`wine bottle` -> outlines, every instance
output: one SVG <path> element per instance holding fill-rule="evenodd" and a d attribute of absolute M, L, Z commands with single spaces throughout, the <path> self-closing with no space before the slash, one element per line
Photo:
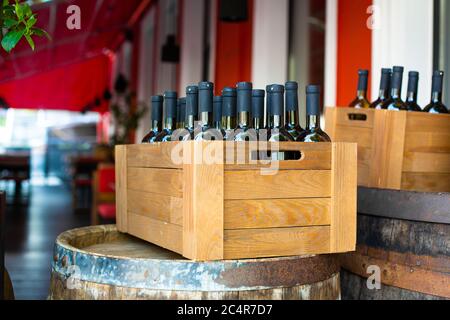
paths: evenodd
<path fill-rule="evenodd" d="M 442 102 L 443 79 L 444 75 L 444 71 L 434 71 L 432 81 L 432 91 L 431 100 L 430 104 L 425 107 L 423 112 L 434 113 L 449 113 L 447 108 Z"/>
<path fill-rule="evenodd" d="M 272 85 L 267 85 L 266 88 L 266 115 L 265 128 L 268 129 L 270 128 L 272 124 L 270 123 L 271 115 L 271 94 L 270 90 Z"/>
<path fill-rule="evenodd" d="M 360 69 L 358 72 L 359 77 L 358 80 L 357 95 L 355 99 L 351 102 L 349 106 L 355 108 L 369 108 L 370 104 L 367 99 L 367 95 L 368 79 L 369 71 Z"/>
<path fill-rule="evenodd" d="M 200 82 L 198 86 L 199 94 L 199 119 L 200 125 L 199 132 L 196 133 L 195 138 L 196 141 L 207 141 L 220 140 L 221 138 L 218 134 L 217 130 L 214 130 L 213 123 L 213 94 L 214 84 L 210 82 Z"/>
<path fill-rule="evenodd" d="M 286 96 L 285 98 L 286 102 L 285 106 L 286 110 L 286 123 L 285 128 L 290 134 L 294 140 L 300 135 L 303 130 L 299 125 L 298 112 L 298 83 L 296 82 L 290 81 L 285 83 Z"/>
<path fill-rule="evenodd" d="M 186 141 L 193 140 L 195 135 L 195 120 L 197 115 L 198 105 L 198 86 L 188 86 L 186 89 L 186 99 L 185 122 L 185 131 L 179 139 L 179 140 Z"/>
<path fill-rule="evenodd" d="M 171 141 L 172 135 L 176 128 L 176 123 L 177 113 L 176 115 L 177 107 L 177 93 L 174 91 L 166 91 L 164 94 L 164 128 L 161 133 L 156 136 L 155 141 L 158 142 L 166 142 Z"/>
<path fill-rule="evenodd" d="M 237 107 L 238 121 L 235 134 L 235 141 L 255 141 L 258 139 L 255 135 L 253 130 L 251 130 L 251 120 L 250 115 L 252 104 L 252 83 L 248 82 L 241 82 L 237 84 Z"/>
<path fill-rule="evenodd" d="M 269 122 L 270 126 L 268 132 L 268 141 L 273 142 L 289 141 L 293 141 L 292 137 L 286 129 L 285 129 L 283 116 L 284 106 L 284 86 L 275 84 L 270 86 L 270 100 L 271 98 L 270 107 L 270 118 Z"/>
<path fill-rule="evenodd" d="M 265 91 L 256 89 L 252 91 L 252 112 L 251 110 L 252 118 L 252 124 L 253 128 L 255 131 L 258 138 L 258 139 L 262 139 L 260 135 L 261 130 L 265 129 L 264 122 L 264 105 Z M 267 140 L 266 137 L 264 137 L 264 140 Z"/>
<path fill-rule="evenodd" d="M 403 74 L 404 68 L 400 66 L 395 66 L 393 69 L 391 94 L 391 97 L 381 105 L 381 109 L 395 110 L 399 111 L 400 110 L 406 110 L 406 106 L 401 98 L 402 84 Z"/>
<path fill-rule="evenodd" d="M 151 98 L 152 106 L 151 114 L 152 128 L 145 136 L 142 140 L 142 143 L 153 143 L 156 137 L 162 130 L 162 114 L 163 96 L 157 95 L 159 96 L 154 96 Z"/>
<path fill-rule="evenodd" d="M 178 98 L 177 111 L 177 121 L 176 128 L 179 129 L 184 129 L 185 127 L 185 117 L 186 103 L 186 99 L 187 98 L 183 97 L 179 99 Z"/>
<path fill-rule="evenodd" d="M 382 68 L 381 75 L 380 85 L 379 96 L 370 106 L 370 108 L 377 109 L 381 109 L 381 105 L 390 98 L 391 83 L 392 71 L 390 68 Z"/>
<path fill-rule="evenodd" d="M 223 100 L 221 96 L 214 96 L 213 101 L 213 110 L 214 128 L 221 136 L 222 141 L 226 135 L 225 131 L 222 128 L 222 108 Z"/>
<path fill-rule="evenodd" d="M 234 130 L 236 127 L 236 114 L 237 94 L 235 88 L 225 87 L 222 91 L 222 127 L 225 132 L 224 140 L 233 141 L 234 139 Z"/>
<path fill-rule="evenodd" d="M 417 103 L 418 90 L 419 74 L 417 71 L 410 71 L 408 77 L 408 83 L 407 94 L 405 103 L 407 111 L 419 111 L 417 112 L 423 111 Z"/>
<path fill-rule="evenodd" d="M 302 142 L 331 142 L 330 137 L 321 129 L 320 124 L 320 87 L 316 85 L 310 85 L 306 87 L 306 107 L 307 111 L 306 128 L 300 135 L 297 139 L 297 141 Z"/>

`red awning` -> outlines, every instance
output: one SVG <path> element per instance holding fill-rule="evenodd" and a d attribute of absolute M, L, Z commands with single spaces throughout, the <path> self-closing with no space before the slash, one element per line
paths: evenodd
<path fill-rule="evenodd" d="M 116 51 L 123 38 L 124 31 L 132 27 L 150 4 L 150 0 L 70 0 L 66 1 L 47 1 L 33 6 L 33 10 L 38 16 L 38 26 L 48 31 L 52 37 L 52 41 L 42 38 L 36 38 L 36 49 L 34 53 L 25 42 L 21 43 L 8 55 L 0 49 L 0 96 L 11 108 L 21 108 L 60 109 L 81 111 L 89 104 L 93 104 L 97 97 L 102 97 L 105 89 L 110 88 L 110 68 L 111 52 Z M 69 15 L 66 9 L 71 5 L 76 5 L 80 7 L 81 13 L 81 30 L 69 30 L 66 25 Z M 106 105 L 96 109 L 105 109 Z"/>

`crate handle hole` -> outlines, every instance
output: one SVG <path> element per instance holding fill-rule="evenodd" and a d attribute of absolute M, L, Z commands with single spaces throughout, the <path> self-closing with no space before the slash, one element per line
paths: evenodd
<path fill-rule="evenodd" d="M 281 150 L 274 152 L 270 150 L 256 150 L 251 152 L 251 160 L 254 161 L 263 160 L 268 161 L 272 160 L 277 161 L 298 161 L 302 160 L 303 155 L 301 151 L 284 150 L 286 151 Z"/>
<path fill-rule="evenodd" d="M 366 121 L 367 119 L 367 115 L 363 114 L 352 113 L 348 114 L 348 117 L 350 121 Z"/>

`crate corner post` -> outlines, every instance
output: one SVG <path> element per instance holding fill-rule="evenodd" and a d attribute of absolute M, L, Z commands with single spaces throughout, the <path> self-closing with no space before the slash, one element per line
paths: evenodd
<path fill-rule="evenodd" d="M 123 145 L 115 146 L 115 156 L 116 166 L 115 170 L 116 180 L 116 219 L 117 229 L 121 232 L 126 233 L 128 230 L 128 223 L 127 194 L 127 146 Z"/>
<path fill-rule="evenodd" d="M 339 142 L 332 144 L 332 202 L 331 215 L 330 244 L 330 253 L 335 253 L 353 251 L 356 249 L 356 236 L 357 196 L 357 144 L 353 143 L 347 143 Z"/>
<path fill-rule="evenodd" d="M 190 259 L 199 261 L 214 260 L 222 260 L 224 256 L 224 163 L 224 143 L 216 141 L 210 142 L 191 141 L 183 147 L 190 150 L 184 149 L 183 153 L 189 152 L 189 156 L 184 158 L 185 160 L 189 159 L 189 163 L 183 164 L 184 187 L 183 202 L 183 256 Z"/>

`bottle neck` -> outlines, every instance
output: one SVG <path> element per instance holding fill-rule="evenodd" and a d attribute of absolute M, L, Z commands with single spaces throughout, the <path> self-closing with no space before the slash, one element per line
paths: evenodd
<path fill-rule="evenodd" d="M 308 130 L 314 130 L 320 129 L 320 116 L 316 115 L 308 115 L 306 121 L 306 126 Z"/>
<path fill-rule="evenodd" d="M 225 130 L 232 130 L 236 128 L 235 119 L 234 117 L 230 116 L 225 116 L 223 117 L 222 118 L 222 128 Z"/>
<path fill-rule="evenodd" d="M 157 132 L 159 132 L 161 129 L 161 125 L 160 121 L 156 120 L 153 120 L 152 123 L 152 131 Z"/>
<path fill-rule="evenodd" d="M 250 125 L 250 116 L 249 112 L 243 111 L 244 112 L 239 112 L 238 119 L 238 127 L 241 128 L 248 128 Z"/>
<path fill-rule="evenodd" d="M 174 118 L 166 118 L 165 122 L 165 126 L 164 127 L 166 130 L 173 131 L 175 128 L 176 119 Z"/>
<path fill-rule="evenodd" d="M 400 89 L 398 88 L 392 88 L 391 95 L 392 99 L 399 99 L 400 97 Z"/>
<path fill-rule="evenodd" d="M 200 117 L 201 126 L 204 127 L 212 127 L 212 112 L 201 112 Z"/>
<path fill-rule="evenodd" d="M 442 101 L 442 92 L 440 91 L 434 91 L 436 92 L 432 92 L 431 101 L 433 103 L 441 103 Z"/>
<path fill-rule="evenodd" d="M 417 102 L 417 92 L 409 91 L 411 92 L 407 92 L 406 101 L 406 102 L 410 102 L 415 103 Z"/>
<path fill-rule="evenodd" d="M 270 120 L 270 127 L 273 128 L 280 128 L 284 126 L 283 117 L 280 115 L 271 115 Z"/>
<path fill-rule="evenodd" d="M 286 112 L 286 124 L 289 126 L 294 127 L 298 125 L 298 112 L 294 110 L 291 110 Z"/>
<path fill-rule="evenodd" d="M 379 94 L 379 98 L 380 100 L 384 100 L 388 99 L 389 95 L 389 94 L 388 90 L 384 89 L 380 89 Z"/>
<path fill-rule="evenodd" d="M 357 93 L 357 98 L 361 100 L 364 99 L 366 99 L 366 90 L 358 90 Z"/>
<path fill-rule="evenodd" d="M 190 130 L 194 130 L 195 124 L 195 116 L 193 115 L 188 115 L 186 118 L 185 123 L 186 121 L 186 129 Z"/>
<path fill-rule="evenodd" d="M 253 118 L 253 128 L 257 130 L 263 129 L 264 127 L 264 118 L 262 117 L 257 117 Z"/>

